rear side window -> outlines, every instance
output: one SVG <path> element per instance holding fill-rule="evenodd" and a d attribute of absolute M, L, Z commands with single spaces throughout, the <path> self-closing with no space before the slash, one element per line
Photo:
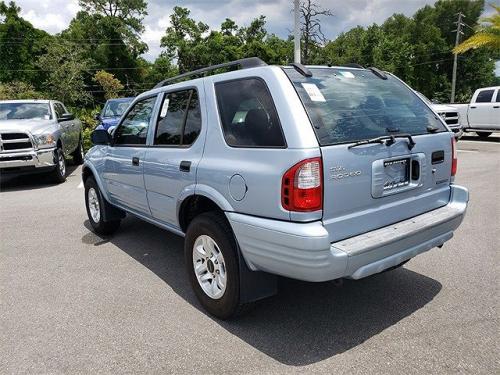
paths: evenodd
<path fill-rule="evenodd" d="M 224 136 L 227 144 L 234 147 L 285 147 L 286 145 L 277 113 L 271 96 L 265 84 L 261 79 L 255 78 L 249 78 L 217 83 L 215 87 L 220 117 L 223 129 Z"/>
<path fill-rule="evenodd" d="M 196 140 L 201 130 L 201 116 L 198 97 L 196 90 L 185 90 L 166 94 L 161 105 L 154 142 L 155 145 L 169 145 L 173 146 L 190 145 Z"/>
<path fill-rule="evenodd" d="M 500 102 L 500 88 L 497 92 L 496 101 L 497 103 Z"/>
<path fill-rule="evenodd" d="M 476 99 L 476 103 L 487 102 L 491 102 L 491 100 L 493 96 L 494 90 L 483 90 L 479 92 L 477 97 Z"/>

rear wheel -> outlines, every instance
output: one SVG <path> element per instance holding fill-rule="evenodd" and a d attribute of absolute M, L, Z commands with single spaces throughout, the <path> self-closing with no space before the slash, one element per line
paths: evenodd
<path fill-rule="evenodd" d="M 491 132 L 476 132 L 477 135 L 482 138 L 486 138 L 490 136 L 493 133 Z"/>
<path fill-rule="evenodd" d="M 61 183 L 65 181 L 66 179 L 66 161 L 62 150 L 59 146 L 54 152 L 54 159 L 55 167 L 51 173 L 52 180 L 57 183 Z"/>
<path fill-rule="evenodd" d="M 240 311 L 240 284 L 237 253 L 237 245 L 231 229 L 222 215 L 216 212 L 208 212 L 197 216 L 190 224 L 187 231 L 185 241 L 185 259 L 189 280 L 199 301 L 209 313 L 221 319 L 227 319 L 232 317 Z"/>
<path fill-rule="evenodd" d="M 106 235 L 111 234 L 117 230 L 120 224 L 120 220 L 104 220 L 104 211 L 109 204 L 104 199 L 93 177 L 89 177 L 85 182 L 85 202 L 89 221 L 94 231 L 99 234 Z"/>

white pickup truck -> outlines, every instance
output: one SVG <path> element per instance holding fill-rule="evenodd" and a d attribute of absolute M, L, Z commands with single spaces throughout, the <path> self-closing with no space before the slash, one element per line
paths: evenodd
<path fill-rule="evenodd" d="M 464 132 L 475 132 L 481 137 L 487 137 L 493 133 L 491 132 L 500 132 L 500 86 L 493 87 L 481 88 L 476 90 L 469 104 L 450 104 L 450 106 L 454 106 L 459 114 L 459 119 L 461 127 Z"/>

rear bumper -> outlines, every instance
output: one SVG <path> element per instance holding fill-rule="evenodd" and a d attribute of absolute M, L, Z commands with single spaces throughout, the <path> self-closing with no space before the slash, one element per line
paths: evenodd
<path fill-rule="evenodd" d="M 32 170 L 40 168 L 48 168 L 53 167 L 56 165 L 54 161 L 54 152 L 55 148 L 49 148 L 36 151 L 32 150 L 20 152 L 8 152 L 0 153 L 0 170 L 3 172 L 7 172 L 11 171 L 13 172 L 25 170 Z"/>
<path fill-rule="evenodd" d="M 459 227 L 465 215 L 469 197 L 467 189 L 452 184 L 450 200 L 446 206 L 437 209 L 392 225 L 334 243 L 330 243 L 328 233 L 321 222 L 305 223 L 294 223 L 260 218 L 234 213 L 226 213 L 238 241 L 242 254 L 250 269 L 263 271 L 297 279 L 317 282 L 343 278 L 358 279 L 372 275 L 399 264 L 419 254 L 441 245 L 453 237 L 453 231 Z"/>

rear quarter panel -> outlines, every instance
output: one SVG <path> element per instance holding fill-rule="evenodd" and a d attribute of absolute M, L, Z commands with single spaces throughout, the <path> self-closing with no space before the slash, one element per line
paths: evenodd
<path fill-rule="evenodd" d="M 204 155 L 198 166 L 197 175 L 197 190 L 214 190 L 221 194 L 235 212 L 264 217 L 285 220 L 290 220 L 290 213 L 281 207 L 281 180 L 284 173 L 292 166 L 301 160 L 321 155 L 312 127 L 300 101 L 288 79 L 279 67 L 267 67 L 241 70 L 217 76 L 208 77 L 205 82 L 208 125 Z M 242 148 L 230 147 L 225 142 L 217 106 L 214 84 L 223 81 L 257 76 L 264 80 L 273 98 L 287 144 L 287 148 Z M 244 181 L 246 192 L 243 199 L 237 199 L 231 191 L 230 186 L 231 177 L 240 175 Z M 300 216 L 293 218 L 299 220 L 321 219 L 321 211 L 312 215 Z"/>

